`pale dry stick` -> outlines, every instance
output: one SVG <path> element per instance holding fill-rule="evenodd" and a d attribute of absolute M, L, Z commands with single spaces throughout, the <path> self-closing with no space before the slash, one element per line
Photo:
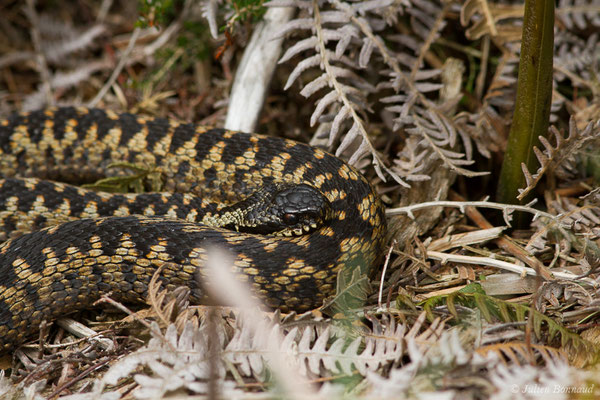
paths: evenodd
<path fill-rule="evenodd" d="M 469 246 L 470 245 L 482 243 L 497 239 L 502 233 L 505 227 L 492 227 L 492 228 L 449 235 L 446 235 L 438 239 L 432 241 L 427 246 L 427 251 L 445 251 L 452 248 Z"/>
<path fill-rule="evenodd" d="M 105 20 L 112 5 L 113 1 L 114 0 L 102 0 L 101 7 L 100 5 L 99 10 L 96 18 L 98 23 L 102 24 Z"/>
<path fill-rule="evenodd" d="M 485 200 L 483 201 L 433 201 L 414 204 L 402 207 L 392 208 L 386 210 L 386 215 L 391 216 L 405 214 L 411 219 L 415 220 L 414 212 L 420 210 L 435 207 L 448 207 L 459 208 L 464 215 L 466 207 L 476 207 L 496 209 L 503 211 L 503 218 L 507 225 L 511 227 L 510 220 L 510 214 L 515 211 L 520 211 L 533 214 L 534 220 L 541 216 L 547 218 L 560 225 L 561 221 L 559 217 L 543 211 L 532 208 L 531 206 L 534 202 L 524 205 L 513 205 L 509 204 L 492 202 Z"/>
<path fill-rule="evenodd" d="M 496 243 L 500 248 L 508 253 L 513 255 L 528 266 L 540 271 L 540 275 L 547 280 L 551 279 L 550 271 L 537 259 L 529 254 L 526 250 L 519 246 L 506 236 L 500 236 L 496 239 Z M 493 228 L 493 225 L 487 221 L 483 215 L 474 207 L 467 207 L 465 210 L 465 214 L 478 226 L 485 229 L 489 229 Z M 464 198 L 451 190 L 449 196 L 451 200 L 464 201 Z M 431 249 L 434 250 L 441 250 L 439 249 Z"/>
<path fill-rule="evenodd" d="M 482 99 L 483 97 L 484 90 L 486 78 L 488 74 L 488 66 L 490 51 L 490 44 L 491 40 L 489 36 L 487 35 L 482 38 L 482 55 L 480 64 L 480 70 L 477 75 L 475 89 L 476 99 Z"/>
<path fill-rule="evenodd" d="M 498 31 L 496 27 L 493 13 L 491 11 L 487 1 L 483 1 L 478 3 L 479 4 L 485 17 L 485 22 L 489 29 L 491 38 L 498 35 Z M 466 8 L 464 6 L 461 10 L 461 23 L 463 18 L 462 10 Z M 465 26 L 467 24 L 462 24 Z"/>
<path fill-rule="evenodd" d="M 42 82 L 42 86 L 46 99 L 47 104 L 51 106 L 55 104 L 50 82 L 51 78 L 46 59 L 42 51 L 41 38 L 40 32 L 38 28 L 39 24 L 38 16 L 35 10 L 35 0 L 27 0 L 25 10 L 31 25 L 30 30 L 35 53 L 36 65 L 37 63 Z"/>
<path fill-rule="evenodd" d="M 111 339 L 106 338 L 102 332 L 98 332 L 94 331 L 89 328 L 95 334 L 91 335 L 80 336 L 69 329 L 65 329 L 63 326 L 63 329 L 67 330 L 71 333 L 80 338 L 67 342 L 57 343 L 56 344 L 44 343 L 44 349 L 60 349 L 75 345 L 80 343 L 87 342 L 91 340 L 104 339 L 109 340 Z M 35 344 L 23 344 L 19 349 L 25 349 L 30 350 L 39 348 L 39 344 L 33 343 Z M 67 325 L 73 321 L 72 319 L 68 318 L 63 318 L 56 320 L 57 324 L 62 321 L 67 323 Z M 110 347 L 101 344 L 101 347 L 112 350 L 114 346 Z"/>
<path fill-rule="evenodd" d="M 119 75 L 126 64 L 128 60 L 129 55 L 134 47 L 141 30 L 139 27 L 136 27 L 133 32 L 127 47 L 121 55 L 119 62 L 111 75 L 108 80 L 103 86 L 97 94 L 87 105 L 89 107 L 95 107 L 100 100 L 104 97 L 110 88 L 114 83 Z"/>
<path fill-rule="evenodd" d="M 109 297 L 110 293 L 108 295 L 103 295 L 100 299 L 93 303 L 93 306 L 97 306 L 98 304 L 105 303 L 111 304 L 113 306 L 138 321 L 143 325 L 157 337 L 161 339 L 169 348 L 173 352 L 177 351 L 173 346 L 166 338 L 159 329 L 155 329 L 154 326 L 149 323 L 143 318 L 138 317 L 136 313 L 135 313 L 125 306 Z M 155 274 L 159 273 L 164 266 L 163 264 L 155 273 Z"/>
<path fill-rule="evenodd" d="M 35 53 L 28 51 L 20 51 L 16 52 L 11 52 L 7 54 L 0 56 L 0 69 L 14 64 L 21 63 L 28 61 L 35 57 Z"/>
<path fill-rule="evenodd" d="M 283 7 L 281 8 L 269 8 L 265 14 L 263 20 L 257 24 L 240 62 L 232 86 L 226 120 L 224 127 L 227 129 L 251 132 L 255 130 L 268 88 L 281 52 L 283 37 L 274 38 L 274 34 L 282 28 L 292 17 L 295 9 L 291 7 Z"/>
<path fill-rule="evenodd" d="M 143 48 L 139 53 L 136 50 L 134 58 L 143 58 L 148 57 L 152 55 L 160 48 L 170 41 L 169 40 L 181 29 L 182 23 L 180 19 L 178 19 L 166 28 L 154 41 Z"/>
<path fill-rule="evenodd" d="M 475 265 L 485 265 L 502 269 L 522 275 L 538 276 L 537 272 L 532 268 L 522 266 L 488 257 L 470 256 L 455 254 L 450 254 L 434 251 L 427 251 L 427 257 L 432 259 L 441 261 L 443 265 L 448 262 L 454 262 Z M 584 282 L 593 286 L 598 286 L 595 280 L 566 272 L 554 271 L 552 273 L 556 278 L 581 282 Z"/>
<path fill-rule="evenodd" d="M 114 350 L 115 346 L 113 341 L 83 324 L 70 318 L 61 318 L 56 321 L 57 325 L 76 336 L 80 338 L 89 339 L 96 342 L 105 350 L 111 351 Z"/>
<path fill-rule="evenodd" d="M 378 295 L 378 304 L 379 310 L 383 310 L 382 301 L 383 284 L 387 269 L 393 249 L 396 244 L 396 240 L 394 239 L 391 244 L 388 252 L 386 256 L 385 262 L 383 268 Z"/>

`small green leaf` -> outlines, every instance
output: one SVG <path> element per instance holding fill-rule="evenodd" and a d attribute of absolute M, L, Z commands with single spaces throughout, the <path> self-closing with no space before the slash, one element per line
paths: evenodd
<path fill-rule="evenodd" d="M 502 302 L 498 304 L 498 306 L 499 312 L 501 317 L 504 322 L 508 322 L 512 321 L 511 315 L 507 305 L 503 302 Z"/>
<path fill-rule="evenodd" d="M 493 321 L 489 306 L 492 304 L 485 295 L 481 295 L 476 293 L 475 295 L 474 293 L 474 298 L 478 308 L 487 322 L 492 323 Z"/>
<path fill-rule="evenodd" d="M 472 294 L 477 293 L 485 295 L 486 293 L 482 286 L 478 283 L 476 282 L 472 282 L 459 290 L 459 292 Z"/>
<path fill-rule="evenodd" d="M 396 307 L 399 309 L 403 309 L 402 305 L 404 305 L 411 309 L 413 311 L 417 311 L 417 307 L 410 297 L 411 296 L 409 296 L 405 294 L 399 294 L 396 298 Z"/>
<path fill-rule="evenodd" d="M 325 314 L 332 316 L 338 313 L 347 313 L 353 310 L 360 309 L 365 306 L 366 302 L 371 290 L 370 284 L 367 275 L 360 267 L 361 263 L 359 261 L 354 268 L 350 267 L 340 271 L 337 278 L 336 295 L 324 304 L 321 309 Z"/>
<path fill-rule="evenodd" d="M 516 318 L 517 321 L 524 321 L 527 313 L 528 313 L 528 309 L 520 306 L 515 308 Z"/>
<path fill-rule="evenodd" d="M 452 316 L 453 315 L 456 318 L 458 318 L 458 313 L 455 306 L 455 302 L 454 301 L 457 296 L 455 295 L 452 295 L 448 296 L 446 303 L 448 310 Z"/>
<path fill-rule="evenodd" d="M 101 179 L 91 184 L 84 184 L 82 187 L 89 189 L 114 193 L 126 193 L 128 192 L 141 193 L 145 191 L 145 182 L 150 187 L 150 191 L 160 191 L 162 186 L 162 182 L 160 178 L 160 173 L 153 168 L 141 167 L 135 164 L 122 162 L 110 164 L 107 168 L 121 168 L 130 170 L 134 173 L 129 175 L 110 177 Z"/>

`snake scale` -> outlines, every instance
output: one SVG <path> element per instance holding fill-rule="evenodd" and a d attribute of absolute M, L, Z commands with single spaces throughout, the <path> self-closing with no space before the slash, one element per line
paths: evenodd
<path fill-rule="evenodd" d="M 211 128 L 164 119 L 93 109 L 65 107 L 12 115 L 0 123 L 0 240 L 6 240 L 0 247 L 0 352 L 15 348 L 38 330 L 40 323 L 86 308 L 107 292 L 117 301 L 138 302 L 145 299 L 149 282 L 155 271 L 162 266 L 161 279 L 166 287 L 189 286 L 193 302 L 201 303 L 207 299 L 203 285 L 208 247 L 218 246 L 233 256 L 233 273 L 251 287 L 254 294 L 269 306 L 284 311 L 303 311 L 319 307 L 325 298 L 334 294 L 337 273 L 340 269 L 360 267 L 371 271 L 380 258 L 386 235 L 384 208 L 368 181 L 352 167 L 320 149 L 285 139 Z M 209 226 L 215 215 L 262 193 L 264 187 L 284 188 L 275 201 L 286 209 L 288 200 L 303 210 L 311 207 L 304 200 L 305 191 L 327 211 L 297 227 L 296 217 L 284 213 L 291 227 L 287 233 L 241 231 L 234 216 L 221 226 Z M 161 193 L 108 194 L 70 185 L 94 181 L 109 175 L 111 164 L 122 162 L 150 168 L 160 177 Z"/>

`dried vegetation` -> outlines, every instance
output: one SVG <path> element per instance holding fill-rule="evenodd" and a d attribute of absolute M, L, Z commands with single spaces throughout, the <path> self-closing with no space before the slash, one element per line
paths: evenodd
<path fill-rule="evenodd" d="M 233 308 L 191 307 L 186 289 L 168 294 L 153 281 L 147 309 L 133 312 L 106 298 L 107 310 L 77 316 L 96 333 L 80 333 L 66 320 L 43 331 L 38 341 L 1 360 L 11 373 L 0 378 L 0 397 L 92 399 L 223 398 L 418 398 L 434 391 L 439 398 L 534 398 L 548 390 L 563 399 L 576 393 L 598 397 L 600 224 L 600 43 L 600 2 L 596 0 L 560 0 L 556 12 L 552 129 L 535 152 L 541 166 L 535 171 L 523 170 L 528 182 L 523 194 L 533 194 L 537 203 L 516 207 L 488 201 L 506 142 L 514 104 L 523 6 L 517 3 L 499 0 L 442 1 L 438 0 L 272 0 L 267 7 L 293 6 L 297 13 L 281 32 L 285 48 L 261 116 L 259 131 L 319 144 L 356 165 L 374 182 L 386 203 L 392 231 L 386 263 L 375 278 L 355 277 L 343 283 L 336 304 L 304 315 L 261 312 L 235 283 L 224 278 L 220 294 L 241 293 Z M 257 19 L 264 13 L 261 1 L 144 2 L 139 8 L 131 1 L 74 2 L 59 0 L 51 7 L 27 2 L 0 1 L 0 115 L 57 104 L 84 104 L 221 125 L 234 72 Z M 420 236 L 399 236 L 408 221 L 435 211 L 440 217 L 419 228 Z M 515 232 L 507 228 L 515 211 L 533 216 L 529 230 Z M 401 198 L 424 191 L 418 204 L 404 205 Z M 344 298 L 360 299 L 362 307 L 347 308 Z M 445 189 L 437 188 L 440 170 Z"/>

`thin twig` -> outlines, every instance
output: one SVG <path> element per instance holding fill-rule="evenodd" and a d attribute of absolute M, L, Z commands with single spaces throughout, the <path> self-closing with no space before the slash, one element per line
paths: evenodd
<path fill-rule="evenodd" d="M 122 54 L 118 64 L 108 80 L 93 99 L 86 105 L 89 107 L 95 107 L 100 100 L 104 97 L 112 85 L 113 85 L 121 71 L 125 66 L 127 62 L 129 55 L 134 47 L 141 30 L 138 26 L 133 32 L 127 47 Z"/>
<path fill-rule="evenodd" d="M 54 97 L 52 92 L 50 80 L 51 75 L 44 55 L 42 49 L 40 32 L 38 28 L 39 24 L 39 19 L 35 9 L 35 0 L 27 0 L 25 10 L 27 16 L 31 24 L 30 31 L 35 53 L 35 59 L 41 79 L 42 90 L 46 99 L 46 103 L 51 106 L 55 105 Z"/>
<path fill-rule="evenodd" d="M 61 318 L 56 321 L 57 325 L 76 336 L 95 341 L 101 347 L 105 350 L 111 351 L 116 347 L 113 341 L 103 335 L 98 333 L 90 328 L 81 323 L 70 318 Z"/>
<path fill-rule="evenodd" d="M 53 391 L 46 399 L 52 399 L 57 398 L 61 392 L 75 384 L 79 382 L 84 378 L 93 372 L 103 367 L 115 358 L 113 357 L 107 357 L 95 364 L 91 365 L 87 368 L 81 373 L 77 376 L 64 383 Z"/>
<path fill-rule="evenodd" d="M 508 253 L 513 255 L 526 264 L 538 271 L 541 276 L 548 280 L 552 277 L 549 272 L 541 262 L 536 258 L 531 256 L 526 250 L 519 246 L 506 236 L 500 236 L 495 241 L 500 248 Z M 466 207 L 465 210 L 467 216 L 474 221 L 477 226 L 484 229 L 490 229 L 494 226 L 474 207 Z M 450 197 L 452 200 L 465 201 L 462 197 L 451 190 Z"/>
<path fill-rule="evenodd" d="M 35 59 L 37 53 L 26 51 L 16 51 L 0 56 L 0 69 L 15 64 L 23 63 L 32 59 Z"/>
<path fill-rule="evenodd" d="M 190 12 L 190 8 L 194 2 L 191 0 L 185 0 L 182 10 L 178 18 L 170 25 L 164 30 L 156 40 L 143 48 L 142 53 L 146 57 L 153 55 L 156 51 L 164 45 L 171 40 L 183 25 L 183 22 Z"/>
<path fill-rule="evenodd" d="M 420 210 L 435 207 L 449 207 L 458 208 L 465 214 L 465 207 L 475 207 L 497 209 L 503 211 L 504 221 L 510 226 L 510 220 L 508 217 L 513 211 L 519 211 L 534 214 L 534 219 L 540 217 L 545 217 L 559 224 L 562 222 L 559 217 L 543 211 L 532 208 L 530 205 L 516 205 L 501 203 L 487 201 L 434 201 L 419 203 L 402 207 L 387 209 L 385 215 L 390 216 L 405 214 L 411 219 L 415 219 L 414 212 Z"/>
<path fill-rule="evenodd" d="M 139 322 L 152 332 L 155 336 L 160 338 L 169 348 L 171 351 L 175 352 L 177 351 L 173 346 L 166 338 L 159 329 L 155 329 L 152 325 L 142 318 L 139 318 L 136 313 L 130 310 L 122 304 L 114 300 L 107 295 L 103 295 L 102 297 L 93 304 L 95 306 L 102 303 L 108 303 L 112 305 L 123 312 L 129 315 Z"/>
<path fill-rule="evenodd" d="M 383 310 L 382 301 L 382 296 L 384 280 L 391 255 L 395 245 L 396 245 L 396 240 L 394 239 L 391 244 L 388 252 L 386 256 L 385 262 L 383 268 L 378 295 L 378 303 L 379 309 Z"/>
<path fill-rule="evenodd" d="M 102 0 L 102 2 L 97 15 L 97 23 L 102 24 L 103 24 L 113 3 L 113 0 Z"/>
<path fill-rule="evenodd" d="M 506 270 L 523 275 L 539 276 L 533 268 L 526 267 L 503 261 L 487 257 L 469 256 L 454 254 L 450 254 L 434 251 L 427 251 L 427 257 L 433 259 L 441 261 L 443 265 L 448 262 L 455 262 L 476 265 L 486 265 Z M 591 285 L 596 285 L 595 280 L 566 272 L 554 271 L 552 273 L 556 278 L 568 280 L 576 280 L 579 282 L 585 282 Z"/>

